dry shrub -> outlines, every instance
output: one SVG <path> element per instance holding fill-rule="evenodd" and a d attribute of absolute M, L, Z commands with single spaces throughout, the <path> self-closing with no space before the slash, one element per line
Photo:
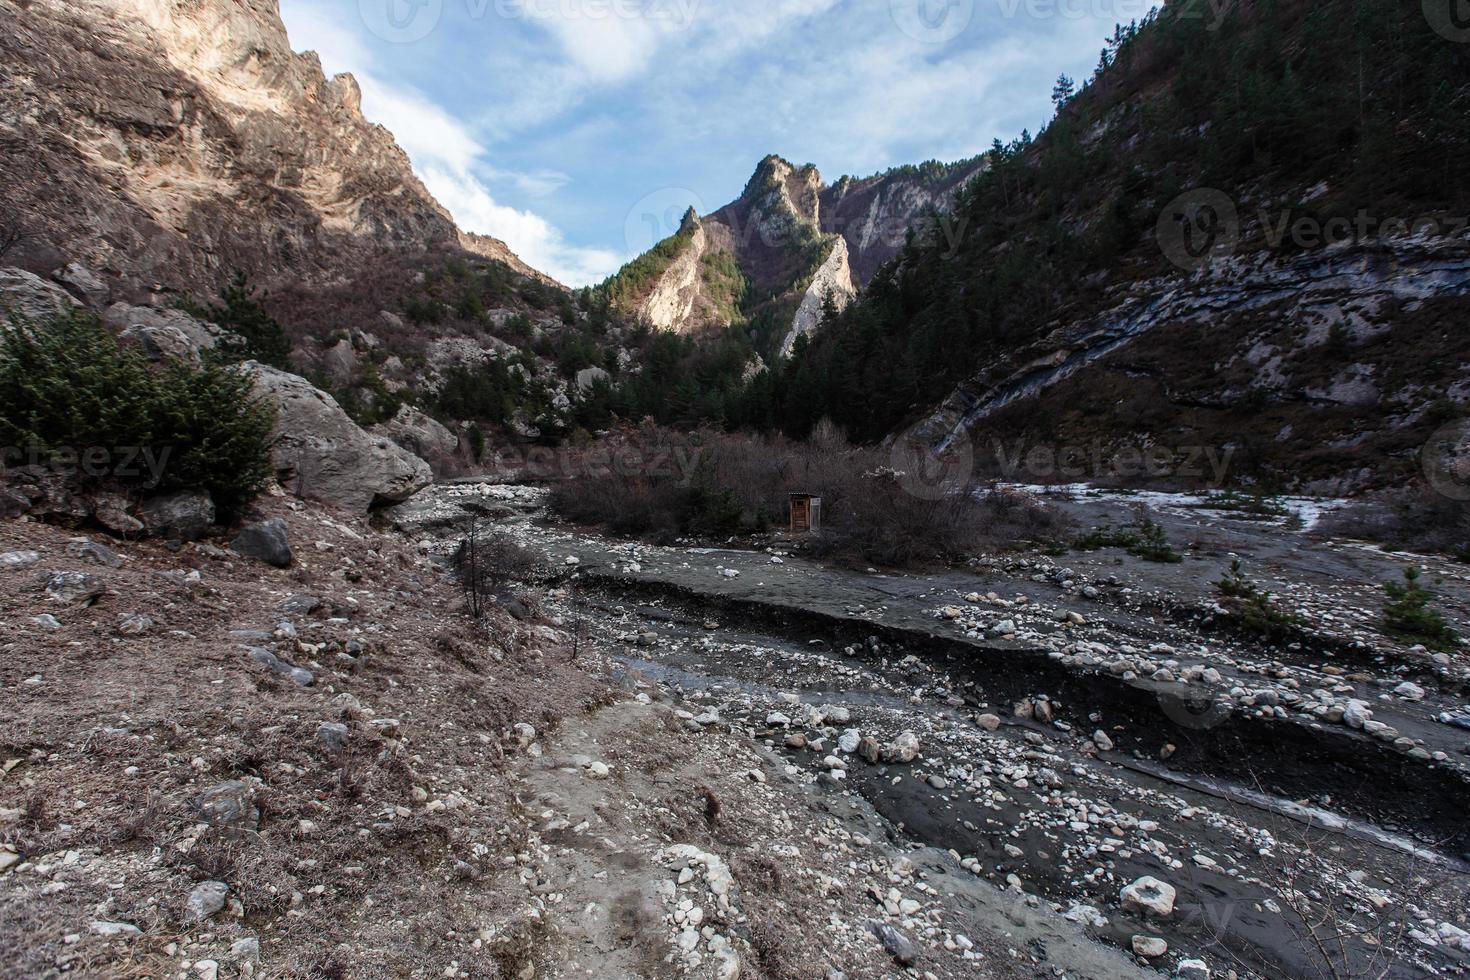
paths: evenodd
<path fill-rule="evenodd" d="M 1470 502 L 1451 499 L 1422 485 L 1378 494 L 1360 499 L 1323 517 L 1317 528 L 1318 532 L 1330 536 L 1353 538 L 1375 542 L 1391 549 L 1450 555 L 1461 561 L 1470 561 Z"/>
<path fill-rule="evenodd" d="M 1066 528 L 1060 515 L 1039 502 L 1018 494 L 965 488 L 944 494 L 914 493 L 903 475 L 887 468 L 887 452 L 848 448 L 837 432 L 823 432 L 820 442 L 799 443 L 782 438 L 703 432 L 683 434 L 646 427 L 582 457 L 574 475 L 553 488 L 550 507 L 563 518 L 580 524 L 601 526 L 613 534 L 646 537 L 666 543 L 680 536 L 718 538 L 761 533 L 786 525 L 789 493 L 809 493 L 822 497 L 822 531 L 809 539 L 814 553 L 895 566 L 967 557 L 979 550 L 1058 538 Z"/>

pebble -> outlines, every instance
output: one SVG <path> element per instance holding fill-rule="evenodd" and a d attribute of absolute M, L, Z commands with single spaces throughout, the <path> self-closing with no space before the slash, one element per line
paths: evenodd
<path fill-rule="evenodd" d="M 1121 895 L 1121 905 L 1124 910 L 1166 917 L 1172 914 L 1177 893 L 1175 887 L 1152 876 L 1143 876 L 1123 888 Z"/>
<path fill-rule="evenodd" d="M 1162 938 L 1134 935 L 1131 941 L 1132 948 L 1135 954 L 1150 959 L 1160 957 L 1166 954 L 1168 950 L 1168 943 Z"/>

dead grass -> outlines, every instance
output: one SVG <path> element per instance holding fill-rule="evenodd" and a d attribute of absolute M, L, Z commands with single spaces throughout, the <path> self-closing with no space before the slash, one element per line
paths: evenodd
<path fill-rule="evenodd" d="M 275 501 L 265 507 L 288 521 L 301 566 L 297 573 L 268 569 L 202 546 L 174 554 L 157 545 L 108 543 L 128 559 L 123 569 L 84 568 L 106 579 L 110 592 L 90 609 L 60 609 L 34 587 L 42 571 L 85 567 L 66 555 L 67 533 L 37 524 L 0 523 L 0 551 L 35 550 L 41 564 L 0 578 L 0 599 L 9 613 L 0 624 L 0 709 L 8 720 L 0 744 L 0 764 L 15 763 L 0 779 L 0 841 L 20 854 L 22 867 L 0 876 L 0 977 L 161 976 L 177 971 L 179 958 L 225 958 L 234 938 L 259 937 L 273 977 L 398 976 L 455 960 L 478 976 L 504 976 L 491 949 L 476 952 L 450 934 L 472 936 L 486 918 L 514 907 L 524 888 L 486 855 L 512 853 L 526 842 L 505 760 L 519 750 L 511 726 L 525 720 L 544 732 L 606 699 L 603 685 L 568 664 L 560 643 L 535 625 L 496 621 L 497 630 L 520 639 L 516 659 L 488 642 L 465 620 L 462 634 L 451 629 L 457 589 L 440 570 L 398 540 Z M 260 826 L 241 833 L 201 828 L 194 801 L 204 789 L 235 778 L 254 786 Z M 202 929 L 187 919 L 184 902 L 196 882 L 225 880 L 234 903 Z M 274 675 L 248 658 L 247 642 L 316 674 L 311 688 Z M 96 919 L 133 923 L 143 934 L 130 940 L 92 936 L 88 923 Z M 142 612 L 158 624 L 144 637 L 123 637 L 115 631 L 120 614 Z M 326 721 L 347 723 L 350 737 L 340 752 L 321 744 L 317 728 Z M 281 601 L 302 592 L 318 597 L 322 607 L 310 616 L 281 612 Z M 63 624 L 49 632 L 31 621 L 46 612 Z M 467 880 L 456 867 L 472 860 L 479 871 Z M 396 719 L 397 730 L 367 724 L 374 719 Z M 160 952 L 170 941 L 183 943 L 172 959 Z M 261 631 L 249 640 L 229 635 L 232 630 Z M 298 636 L 276 631 L 288 619 Z"/>
<path fill-rule="evenodd" d="M 613 534 L 646 537 L 666 544 L 680 537 L 715 539 L 761 534 L 787 525 L 789 493 L 810 493 L 822 497 L 822 529 L 809 543 L 815 553 L 897 567 L 969 557 L 981 550 L 1003 549 L 1059 538 L 1066 528 L 1062 518 L 1043 504 L 1020 495 L 956 485 L 944 494 L 916 484 L 908 473 L 892 469 L 888 452 L 850 447 L 831 434 L 821 444 L 711 432 L 685 434 L 647 427 L 622 437 L 575 467 L 576 476 L 555 486 L 549 502 L 553 511 L 571 522 L 602 527 Z"/>

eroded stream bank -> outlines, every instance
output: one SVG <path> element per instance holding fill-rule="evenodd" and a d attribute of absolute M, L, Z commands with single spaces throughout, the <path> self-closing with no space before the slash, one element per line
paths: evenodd
<path fill-rule="evenodd" d="M 894 842 L 950 851 L 969 874 L 1052 905 L 1101 940 L 1139 953 L 1141 962 L 1166 969 L 1254 972 L 1272 976 L 1453 974 L 1466 971 L 1466 749 L 1464 733 L 1441 720 L 1461 710 L 1465 666 L 1458 656 L 1444 662 L 1379 644 L 1360 629 L 1372 576 L 1345 581 L 1340 567 L 1369 560 L 1349 551 L 1323 554 L 1331 585 L 1279 564 L 1267 565 L 1305 605 L 1331 606 L 1318 641 L 1278 650 L 1240 641 L 1216 622 L 1193 583 L 1207 580 L 1223 555 L 1193 555 L 1174 578 L 1103 555 L 1068 561 L 996 559 L 961 572 L 899 577 L 830 569 L 777 553 L 631 545 L 537 523 L 535 492 L 496 488 L 478 496 L 463 493 L 422 531 L 442 543 L 453 539 L 463 499 L 499 500 L 501 527 L 547 554 L 566 580 L 547 599 L 550 610 L 632 671 L 687 701 L 688 726 L 728 728 L 785 755 L 785 778 L 842 799 L 855 795 L 880 813 Z M 1124 896 L 1124 888 L 1149 877 L 1166 884 L 1173 897 L 1151 911 Z M 873 905 L 900 925 L 914 926 L 905 909 L 876 893 Z M 1267 534 L 1250 527 L 1232 538 L 1233 552 Z"/>

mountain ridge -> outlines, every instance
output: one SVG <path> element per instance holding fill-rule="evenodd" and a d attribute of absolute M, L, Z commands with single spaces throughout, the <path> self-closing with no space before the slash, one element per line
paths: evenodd
<path fill-rule="evenodd" d="M 936 163 L 897 168 L 867 177 L 844 176 L 829 186 L 814 165 L 797 166 L 773 153 L 760 161 L 736 200 L 698 219 L 700 233 L 691 231 L 687 217 L 679 230 L 611 277 L 600 287 L 623 314 L 647 320 L 654 328 L 694 334 L 735 325 L 746 326 L 759 352 L 766 357 L 789 354 L 798 337 L 814 331 L 827 298 L 838 308 L 845 306 L 881 265 L 895 256 L 915 223 L 929 211 L 945 209 L 957 189 L 986 166 L 982 156 L 947 165 Z M 718 263 L 725 271 L 725 278 L 697 273 L 701 265 Z"/>
<path fill-rule="evenodd" d="M 39 269 L 62 258 L 91 265 L 131 299 L 176 290 L 208 295 L 237 269 L 266 282 L 285 278 L 329 280 L 347 275 L 362 258 L 379 253 L 461 250 L 503 262 L 519 274 L 552 281 L 518 259 L 499 239 L 464 233 L 414 173 L 410 160 L 388 130 L 363 118 L 359 85 L 348 73 L 327 78 L 315 53 L 293 51 L 276 0 L 188 3 L 177 0 L 85 0 L 80 2 L 0 0 L 0 10 L 13 27 L 0 42 L 0 139 L 7 145 L 0 171 L 12 193 L 11 206 L 27 223 L 28 240 L 18 259 Z"/>

